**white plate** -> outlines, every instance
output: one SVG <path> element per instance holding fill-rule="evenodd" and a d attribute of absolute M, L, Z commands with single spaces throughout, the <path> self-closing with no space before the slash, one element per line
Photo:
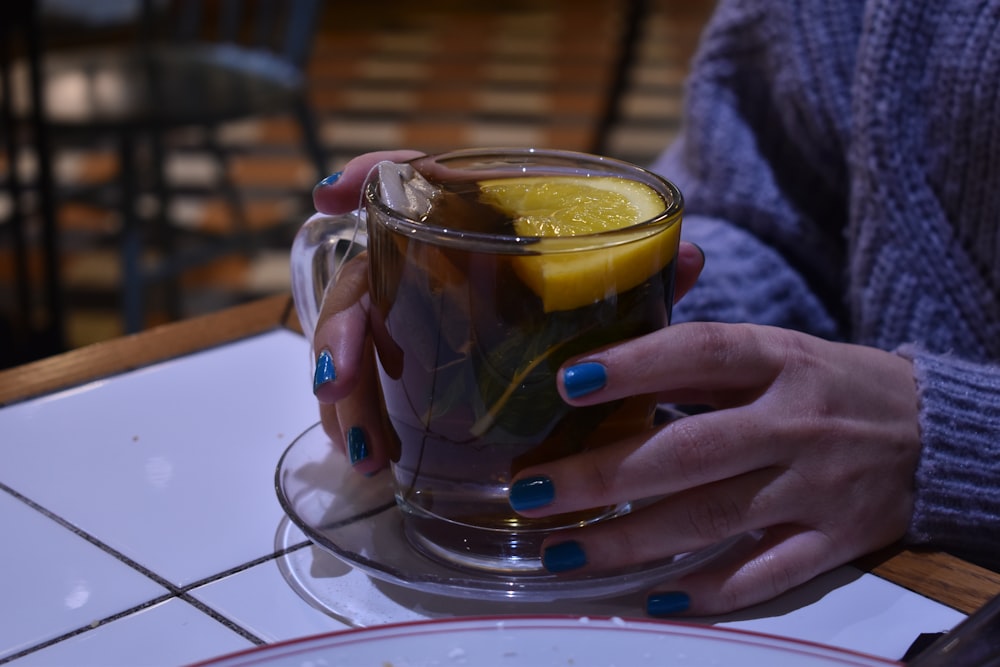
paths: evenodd
<path fill-rule="evenodd" d="M 606 667 L 610 665 L 674 667 L 758 665 L 806 667 L 899 665 L 900 663 L 830 647 L 757 633 L 689 624 L 613 618 L 521 617 L 477 618 L 424 621 L 345 631 L 281 643 L 234 654 L 199 664 L 203 667 L 299 667 L 306 665 L 361 665 L 404 667 L 416 665 L 474 665 L 478 667 L 525 665 L 541 667 Z"/>
<path fill-rule="evenodd" d="M 389 475 L 386 470 L 367 480 L 352 471 L 345 457 L 335 450 L 320 425 L 316 424 L 298 437 L 288 448 L 279 462 L 276 473 L 276 489 L 279 500 L 288 517 L 317 545 L 353 566 L 382 581 L 434 594 L 483 600 L 509 600 L 541 601 L 619 596 L 658 584 L 703 566 L 741 541 L 732 540 L 699 552 L 688 554 L 651 565 L 643 565 L 620 571 L 585 575 L 544 573 L 524 575 L 483 572 L 458 568 L 430 558 L 415 550 L 404 536 L 401 515 L 395 504 Z"/>

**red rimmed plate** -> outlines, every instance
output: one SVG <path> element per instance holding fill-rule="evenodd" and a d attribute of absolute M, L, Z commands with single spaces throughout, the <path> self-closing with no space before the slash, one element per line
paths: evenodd
<path fill-rule="evenodd" d="M 606 667 L 610 665 L 688 667 L 766 665 L 771 667 L 900 666 L 897 662 L 827 646 L 747 631 L 683 623 L 612 618 L 517 616 L 432 620 L 348 630 L 270 645 L 200 663 L 199 667 L 300 667 L 304 665 L 367 665 L 401 667 L 416 665 L 475 665 L 479 667 L 530 665 L 541 667 Z"/>

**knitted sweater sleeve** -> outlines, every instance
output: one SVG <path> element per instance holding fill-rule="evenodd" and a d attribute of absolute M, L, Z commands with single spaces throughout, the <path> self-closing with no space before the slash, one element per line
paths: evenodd
<path fill-rule="evenodd" d="M 1000 119 L 996 113 L 1000 92 L 1000 53 L 996 38 L 1000 17 L 1000 0 L 958 4 L 940 0 L 868 1 L 864 39 L 858 51 L 851 140 L 853 236 L 850 269 L 855 285 L 852 296 L 852 339 L 892 350 L 913 361 L 918 397 L 922 452 L 914 480 L 915 506 L 907 538 L 911 542 L 949 549 L 989 567 L 1000 567 L 1000 212 Z M 948 21 L 939 19 L 948 10 Z"/>
<path fill-rule="evenodd" d="M 1000 563 L 1000 298 L 977 271 L 989 266 L 991 283 L 1000 284 L 995 212 L 1000 209 L 1000 161 L 949 159 L 948 155 L 1000 155 L 998 123 L 984 124 L 1000 90 L 996 76 L 969 77 L 969 99 L 982 99 L 984 111 L 968 106 L 969 117 L 955 123 L 956 104 L 942 107 L 942 126 L 969 134 L 961 145 L 935 148 L 924 143 L 936 119 L 914 124 L 913 113 L 937 97 L 921 89 L 917 99 L 908 99 L 893 88 L 899 72 L 884 64 L 899 56 L 898 44 L 882 53 L 871 49 L 880 43 L 876 6 L 911 15 L 924 3 L 868 2 L 867 46 L 860 47 L 864 3 L 846 0 L 802 4 L 765 0 L 721 0 L 702 40 L 689 81 L 685 123 L 680 136 L 653 168 L 676 182 L 686 197 L 683 237 L 702 246 L 707 265 L 696 287 L 675 307 L 675 320 L 757 321 L 895 351 L 913 361 L 923 450 L 914 481 L 916 503 L 907 541 L 952 550 L 990 567 Z M 1000 71 L 1000 50 L 986 49 L 976 61 L 991 72 Z M 927 32 L 897 29 L 900 16 L 885 19 L 886 40 Z M 910 240 L 937 239 L 929 256 Z M 854 79 L 870 68 L 885 72 L 884 78 Z M 853 248 L 845 243 L 849 219 L 855 219 Z M 971 207 L 968 192 L 981 194 L 982 206 Z M 899 176 L 903 169 L 920 170 L 907 182 Z M 926 57 L 927 49 L 918 44 L 913 57 Z M 948 232 L 957 227 L 974 243 Z"/>
<path fill-rule="evenodd" d="M 723 215 L 702 215 L 692 211 L 685 214 L 682 229 L 682 238 L 698 245 L 706 255 L 706 265 L 695 287 L 673 308 L 673 321 L 751 322 L 784 327 L 804 331 L 827 338 L 839 338 L 838 325 L 830 311 L 815 294 L 804 277 L 792 267 L 783 255 L 752 232 L 733 224 Z M 677 182 L 682 168 L 671 166 L 670 155 L 660 161 L 659 169 Z"/>
<path fill-rule="evenodd" d="M 682 237 L 699 245 L 706 254 L 706 266 L 696 286 L 674 309 L 674 321 L 706 320 L 760 323 L 796 329 L 827 338 L 843 339 L 846 310 L 842 280 L 845 243 L 843 235 L 845 163 L 842 146 L 847 130 L 840 126 L 848 116 L 850 62 L 814 62 L 807 54 L 828 48 L 811 42 L 851 40 L 850 14 L 833 9 L 816 21 L 830 32 L 821 36 L 807 35 L 789 25 L 800 19 L 777 3 L 758 0 L 723 0 L 704 32 L 687 86 L 683 132 L 652 168 L 677 184 L 686 198 Z M 854 49 L 833 46 L 833 53 L 851 54 Z"/>
<path fill-rule="evenodd" d="M 915 544 L 931 544 L 956 551 L 961 555 L 994 569 L 1000 569 L 1000 392 L 1000 367 L 966 362 L 951 355 L 934 355 L 913 345 L 905 345 L 897 352 L 913 361 L 920 400 L 920 425 L 923 449 L 915 480 L 916 502 L 907 540 Z"/>

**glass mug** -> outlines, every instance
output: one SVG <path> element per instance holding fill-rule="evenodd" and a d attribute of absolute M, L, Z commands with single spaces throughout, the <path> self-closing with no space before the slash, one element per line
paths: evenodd
<path fill-rule="evenodd" d="M 429 208 L 410 197 L 401 200 L 395 170 L 383 183 L 378 169 L 368 176 L 362 195 L 363 210 L 342 216 L 314 216 L 299 231 L 292 248 L 293 295 L 304 332 L 311 338 L 326 287 L 335 278 L 337 265 L 362 248 L 368 248 L 370 315 L 383 408 L 397 447 L 390 454 L 394 490 L 407 539 L 419 552 L 457 567 L 507 574 L 545 573 L 540 560 L 541 543 L 549 534 L 618 516 L 630 510 L 628 504 L 542 518 L 522 518 L 507 501 L 512 478 L 522 468 L 560 458 L 651 428 L 657 403 L 651 395 L 587 407 L 571 407 L 562 400 L 556 389 L 556 371 L 569 357 L 666 326 L 670 318 L 683 203 L 679 190 L 663 178 L 629 163 L 564 150 L 504 149 L 465 149 L 406 162 L 434 186 Z M 517 235 L 509 226 L 510 220 L 485 210 L 477 200 L 478 182 L 529 176 L 618 177 L 647 185 L 663 202 L 656 216 L 622 229 L 562 237 Z"/>

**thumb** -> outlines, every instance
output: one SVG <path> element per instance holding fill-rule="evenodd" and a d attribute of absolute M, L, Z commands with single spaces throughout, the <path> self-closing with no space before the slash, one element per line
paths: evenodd
<path fill-rule="evenodd" d="M 327 177 L 316 186 L 313 191 L 314 206 L 318 212 L 330 215 L 337 215 L 349 212 L 358 208 L 362 188 L 369 173 L 376 164 L 383 161 L 404 162 L 423 155 L 419 152 L 410 150 L 398 150 L 367 153 L 354 158 L 347 163 L 342 171 Z"/>

